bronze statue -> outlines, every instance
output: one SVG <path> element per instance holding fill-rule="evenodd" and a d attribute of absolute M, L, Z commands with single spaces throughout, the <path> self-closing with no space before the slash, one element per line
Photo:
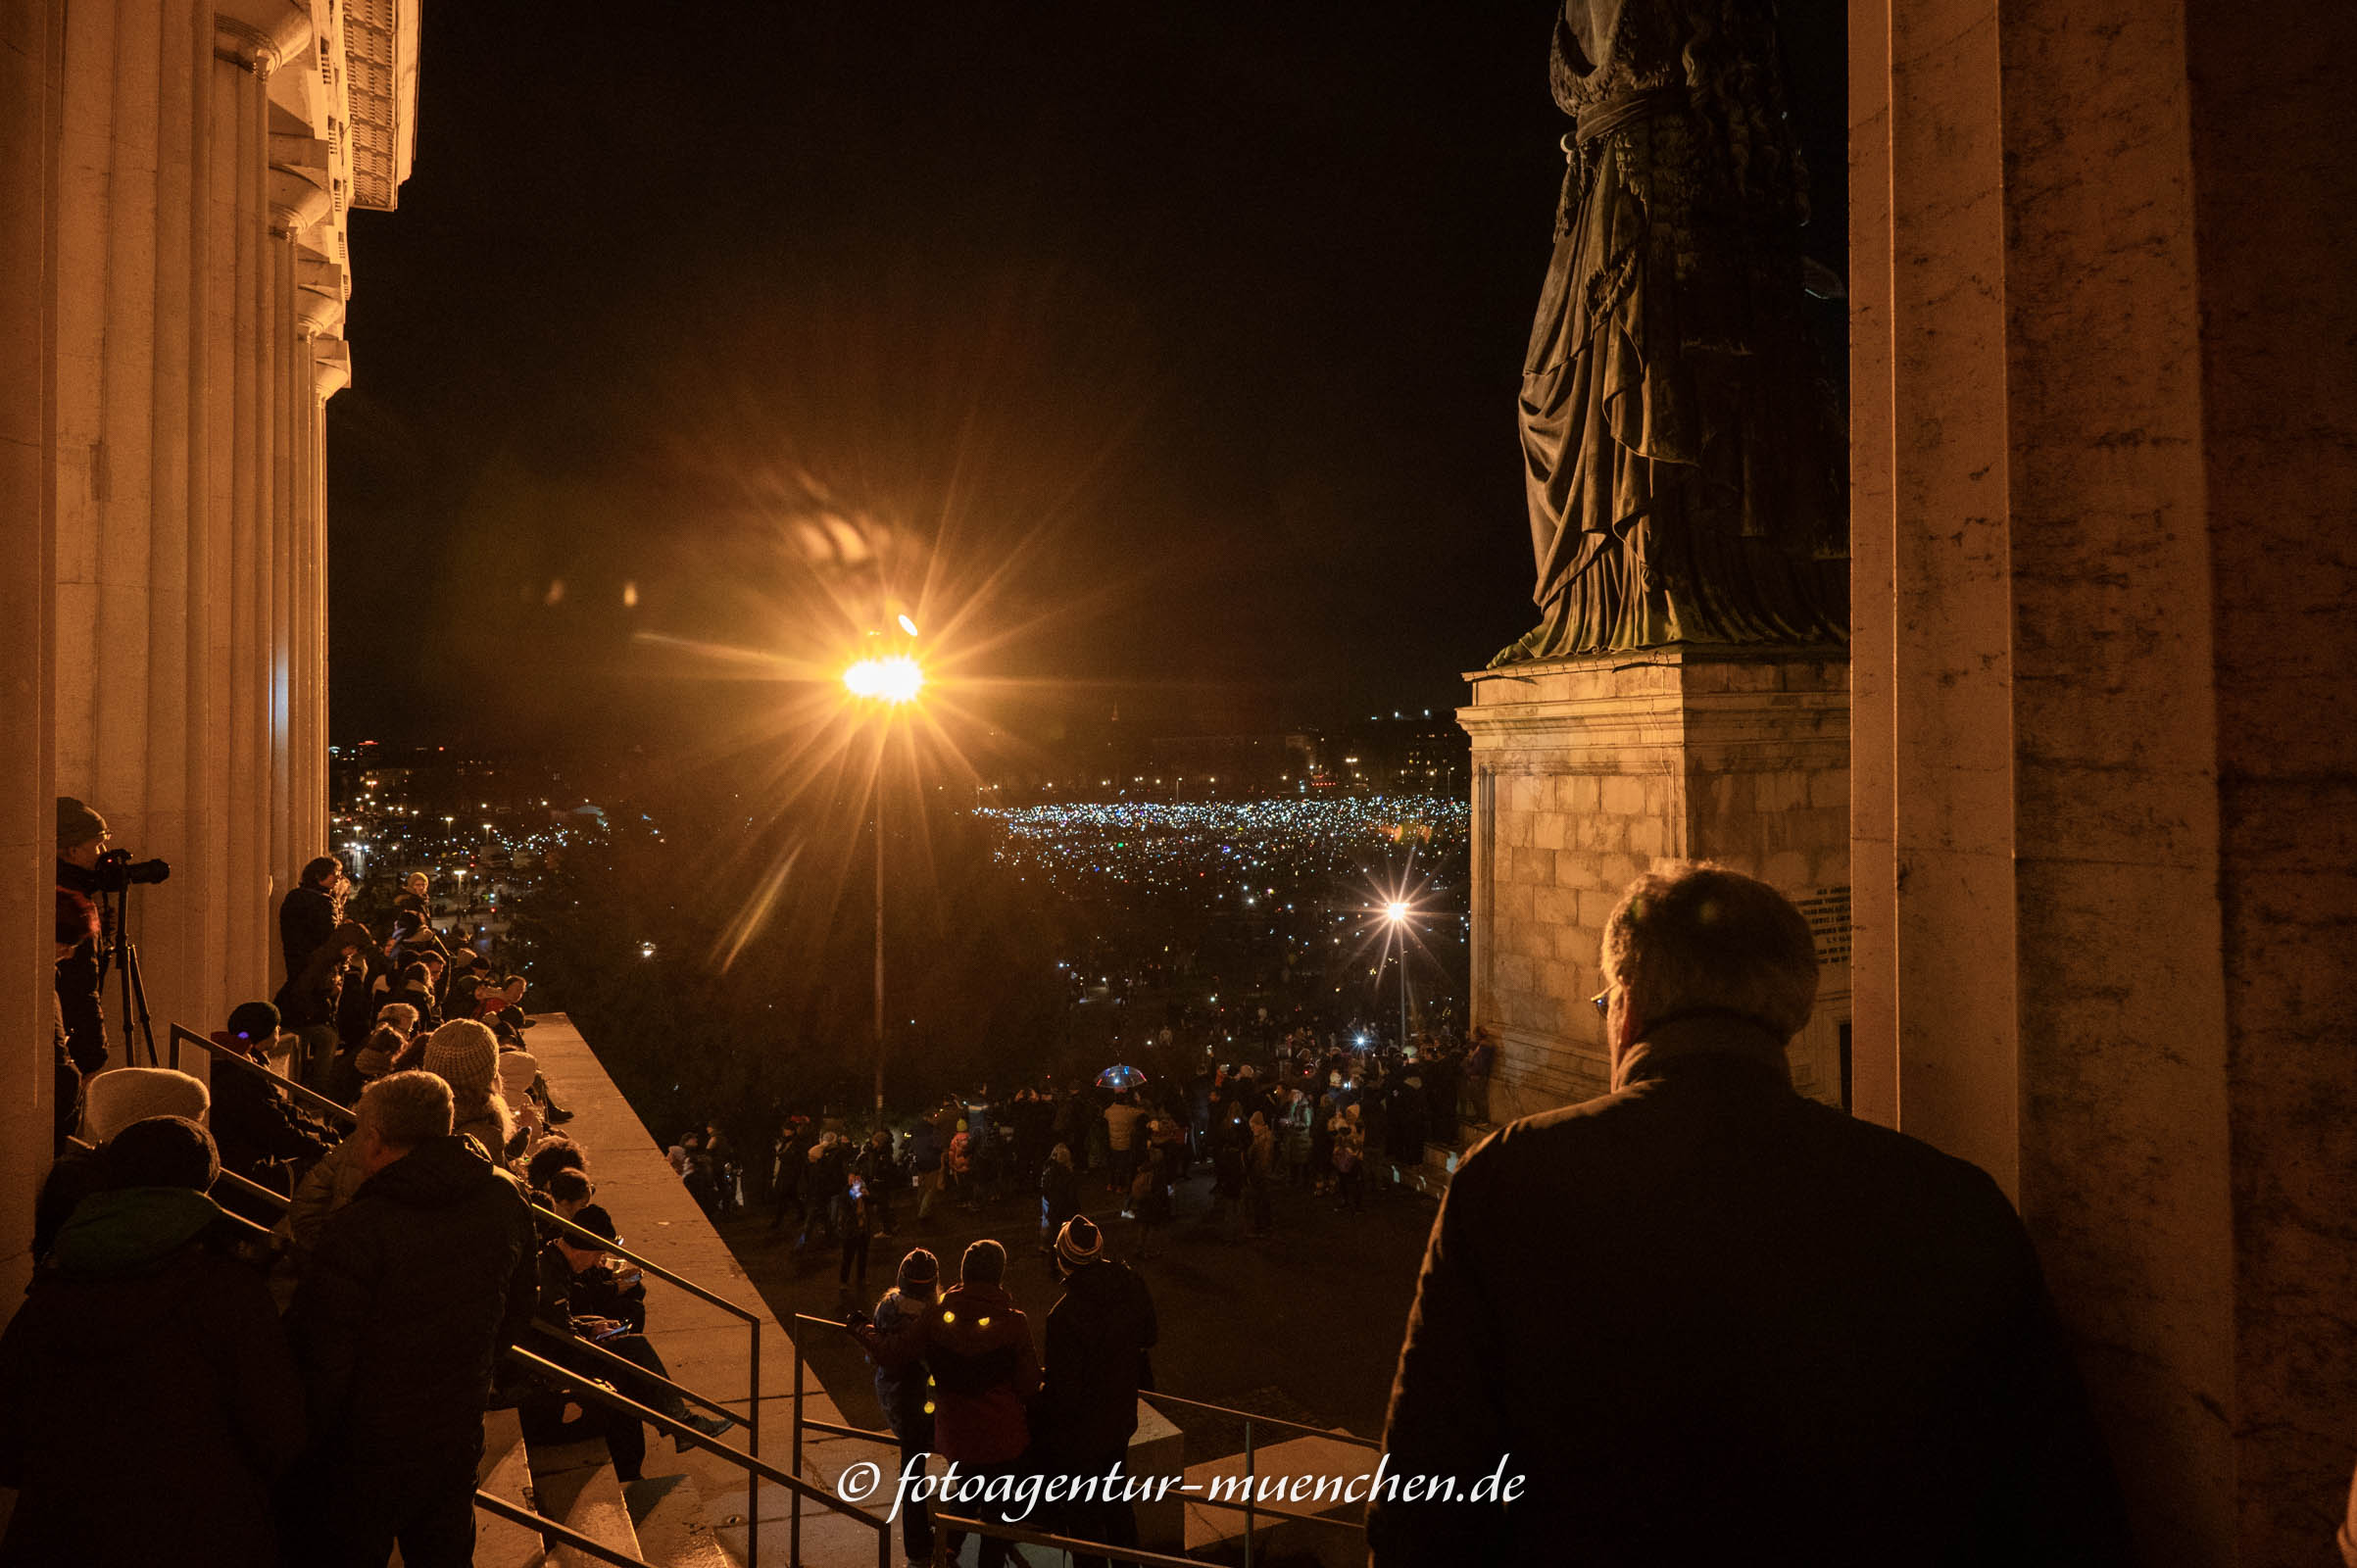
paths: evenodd
<path fill-rule="evenodd" d="M 1847 604 L 1841 439 L 1838 404 L 1816 366 L 1804 314 L 1800 228 L 1806 218 L 1806 176 L 1786 113 L 1771 0 L 1563 0 L 1550 54 L 1554 100 L 1574 121 L 1553 249 L 1526 363 L 1519 416 L 1542 623 L 1494 663 L 1676 643 L 1825 645 L 1844 639 Z"/>

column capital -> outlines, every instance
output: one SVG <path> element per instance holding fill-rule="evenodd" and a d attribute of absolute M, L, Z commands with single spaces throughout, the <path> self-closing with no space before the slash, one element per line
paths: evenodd
<path fill-rule="evenodd" d="M 264 76 L 291 61 L 314 37 L 310 9 L 281 0 L 222 0 L 216 11 L 216 57 L 233 61 Z"/>
<path fill-rule="evenodd" d="M 352 383 L 348 343 L 339 337 L 318 336 L 312 339 L 315 393 L 323 401 Z"/>

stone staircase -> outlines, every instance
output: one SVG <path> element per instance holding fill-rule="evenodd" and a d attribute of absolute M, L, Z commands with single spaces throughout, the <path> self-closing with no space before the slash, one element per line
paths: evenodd
<path fill-rule="evenodd" d="M 481 1490 L 531 1509 L 592 1540 L 660 1568 L 732 1568 L 732 1560 L 719 1545 L 696 1483 L 685 1474 L 656 1475 L 626 1484 L 617 1478 L 602 1440 L 526 1447 L 513 1411 L 497 1411 L 486 1421 L 486 1457 L 477 1483 Z M 602 1568 L 601 1560 L 568 1544 L 546 1545 L 536 1531 L 478 1509 L 475 1568 Z M 649 1462 L 669 1444 L 650 1442 Z"/>

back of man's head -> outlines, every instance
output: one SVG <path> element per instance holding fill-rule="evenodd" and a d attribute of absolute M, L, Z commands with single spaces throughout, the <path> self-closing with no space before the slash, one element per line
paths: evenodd
<path fill-rule="evenodd" d="M 306 862 L 300 873 L 300 882 L 306 886 L 325 886 L 342 872 L 341 861 L 331 856 L 322 856 Z"/>
<path fill-rule="evenodd" d="M 983 1239 L 972 1243 L 962 1254 L 960 1268 L 961 1283 L 967 1285 L 998 1286 L 1003 1283 L 1007 1264 L 1006 1249 L 995 1240 Z"/>
<path fill-rule="evenodd" d="M 441 1077 L 429 1072 L 412 1070 L 381 1076 L 367 1087 L 359 1103 L 361 1125 L 372 1132 L 377 1142 L 393 1154 L 405 1153 L 429 1141 L 450 1135 L 454 1124 L 454 1105 L 450 1087 Z"/>
<path fill-rule="evenodd" d="M 1763 882 L 1707 862 L 1662 866 L 1634 880 L 1607 920 L 1601 942 L 1601 968 L 1606 983 L 1623 989 L 1639 1019 L 1648 1027 L 1681 1013 L 1710 1009 L 1749 1016 L 1786 1041 L 1797 1033 L 1811 1015 L 1819 970 L 1807 922 L 1787 898 Z"/>

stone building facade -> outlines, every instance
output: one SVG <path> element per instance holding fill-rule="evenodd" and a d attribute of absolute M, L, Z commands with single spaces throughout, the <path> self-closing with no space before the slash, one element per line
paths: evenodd
<path fill-rule="evenodd" d="M 8 1093 L 0 1098 L 0 1251 L 9 1296 L 23 1283 L 31 1193 L 48 1155 L 53 798 L 73 794 L 105 813 L 119 846 L 172 862 L 170 882 L 136 890 L 133 918 L 155 1019 L 215 1028 L 230 1004 L 271 990 L 275 903 L 303 861 L 327 850 L 323 407 L 352 373 L 342 330 L 350 285 L 346 236 L 352 209 L 391 206 L 414 148 L 418 14 L 415 0 L 0 0 L 0 1052 Z"/>

